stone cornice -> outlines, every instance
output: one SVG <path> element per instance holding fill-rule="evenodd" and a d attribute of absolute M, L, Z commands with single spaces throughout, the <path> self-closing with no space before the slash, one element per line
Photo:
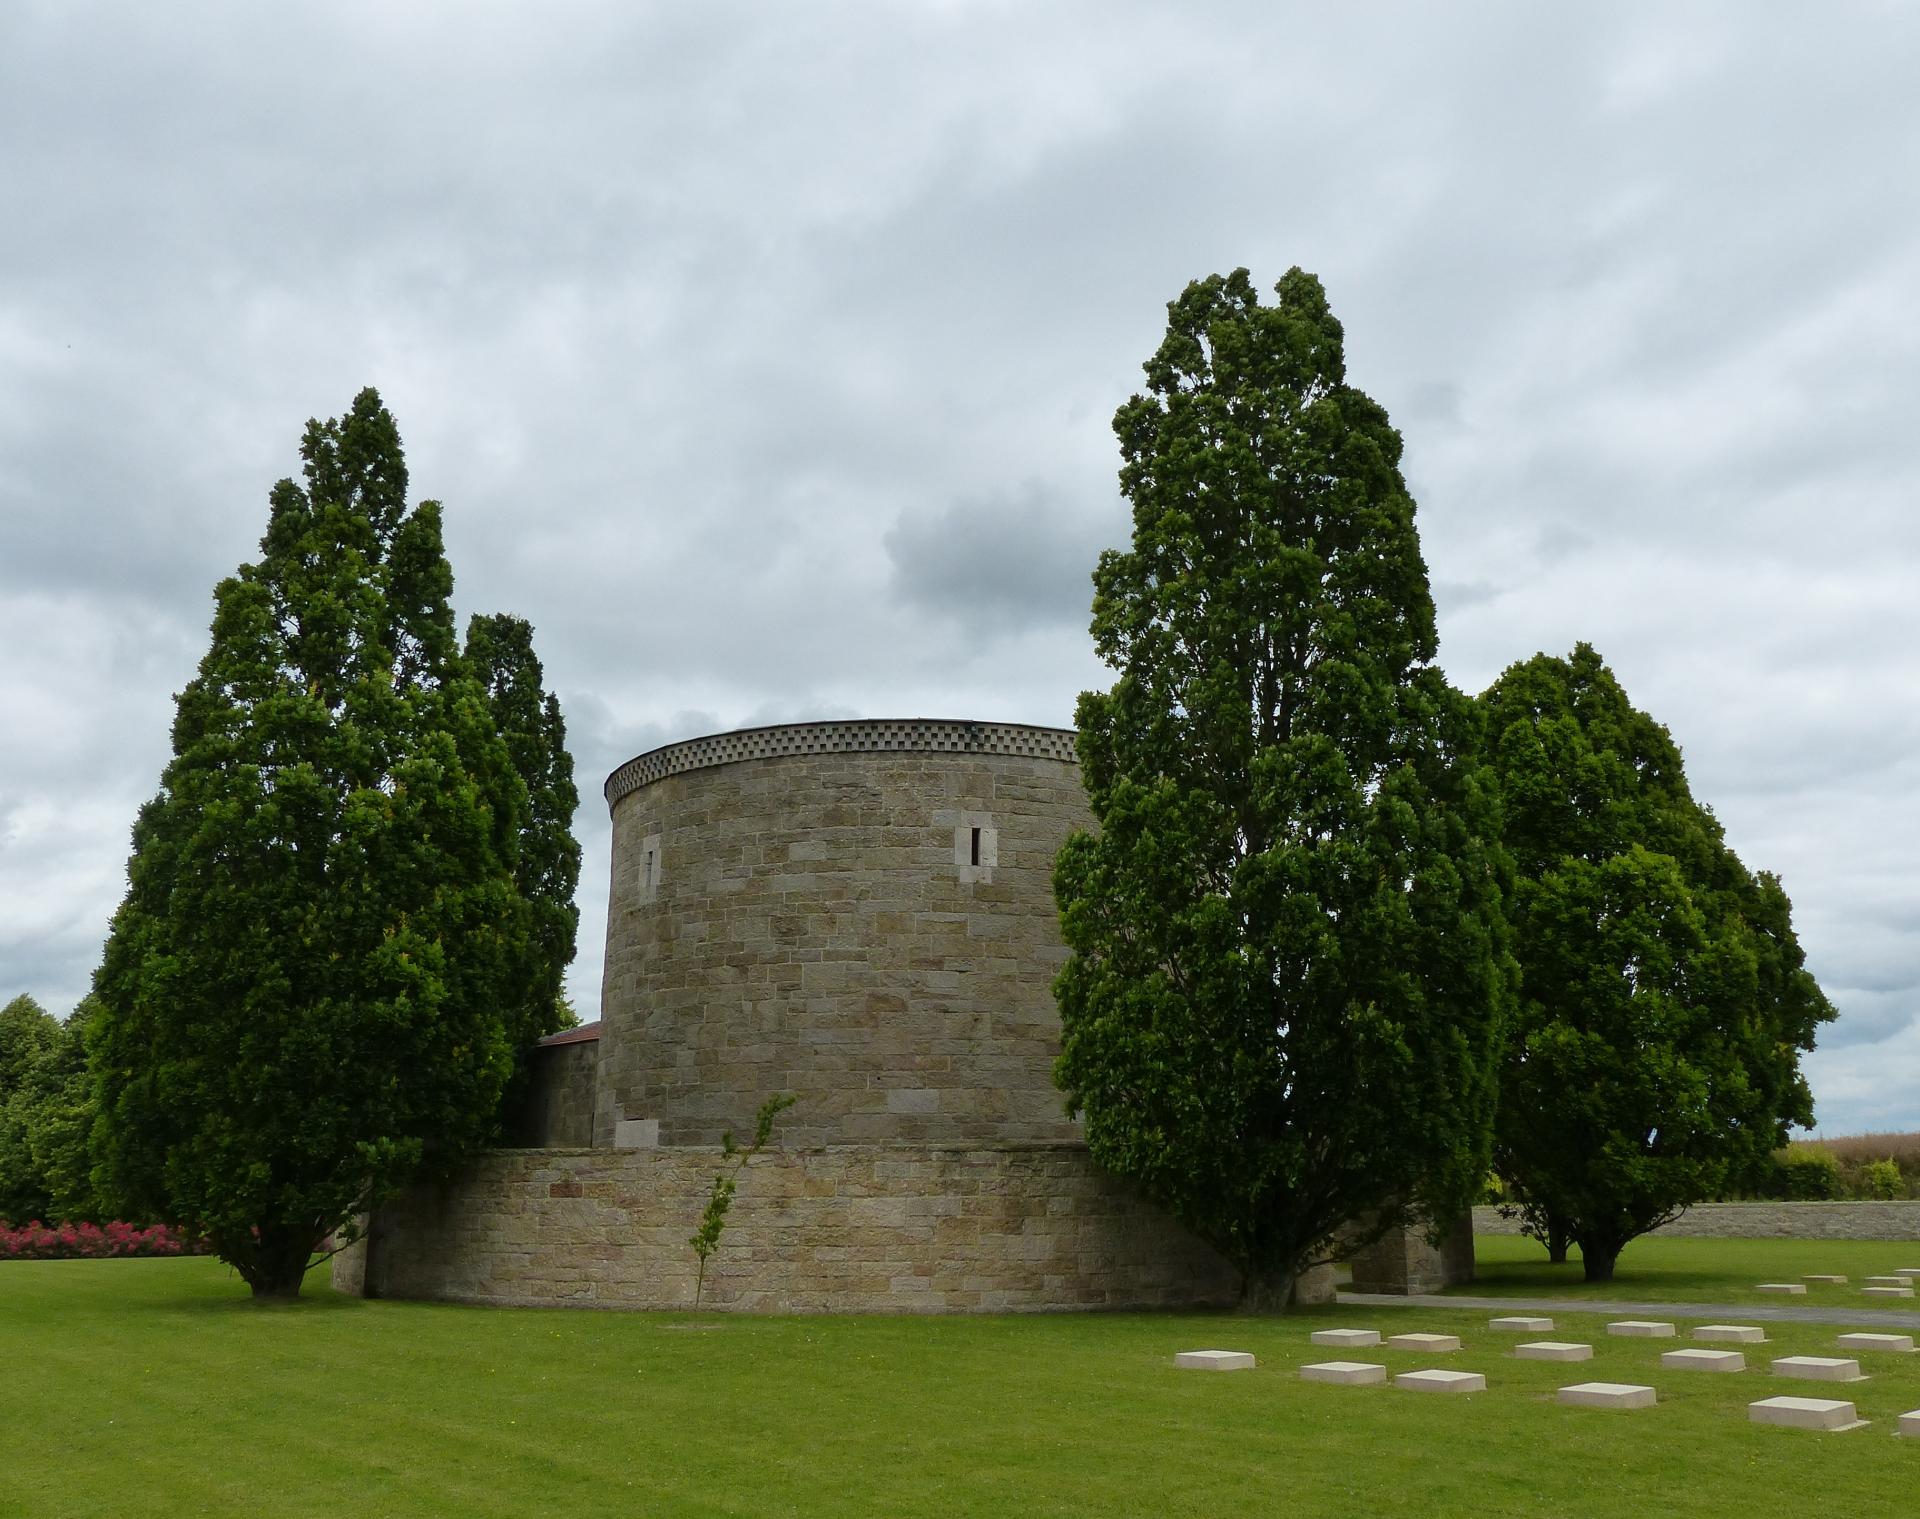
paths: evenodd
<path fill-rule="evenodd" d="M 745 729 L 682 741 L 649 751 L 623 764 L 609 776 L 602 790 L 609 806 L 634 790 L 675 774 L 756 759 L 836 753 L 938 753 L 1004 755 L 1077 763 L 1075 730 L 1018 724 L 922 719 L 865 719 L 779 725 Z"/>

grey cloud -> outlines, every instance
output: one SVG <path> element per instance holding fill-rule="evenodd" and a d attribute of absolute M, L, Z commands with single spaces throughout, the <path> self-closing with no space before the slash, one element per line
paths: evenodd
<path fill-rule="evenodd" d="M 1092 569 L 1102 548 L 1124 538 L 1125 523 L 1117 510 L 1104 518 L 1075 511 L 1047 489 L 1031 481 L 1015 490 L 986 497 L 957 500 L 934 513 L 902 513 L 882 538 L 892 567 L 891 588 L 901 602 L 957 621 L 976 636 L 990 639 L 1047 623 L 1084 623 L 1090 614 Z"/>

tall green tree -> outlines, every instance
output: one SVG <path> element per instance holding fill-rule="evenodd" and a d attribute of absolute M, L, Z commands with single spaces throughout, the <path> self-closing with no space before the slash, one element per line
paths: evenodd
<path fill-rule="evenodd" d="M 1610 1280 L 1623 1245 L 1729 1185 L 1761 1174 L 1791 1124 L 1811 1124 L 1813 1103 L 1797 1061 L 1834 1011 L 1806 967 L 1778 878 L 1748 873 L 1687 784 L 1680 752 L 1666 729 L 1636 707 L 1593 648 L 1580 643 L 1567 660 L 1541 655 L 1512 667 L 1481 697 L 1489 753 L 1505 795 L 1505 838 L 1519 877 L 1509 907 L 1523 983 L 1516 1031 L 1504 1069 L 1495 1163 L 1528 1228 L 1559 1258 L 1577 1241 L 1588 1280 Z"/>
<path fill-rule="evenodd" d="M 533 647 L 533 630 L 528 621 L 502 613 L 470 619 L 464 652 L 467 664 L 487 696 L 493 719 L 528 795 L 529 808 L 519 838 L 515 869 L 516 886 L 529 908 L 532 952 L 526 960 L 527 983 L 516 1004 L 513 1032 L 516 1050 L 526 1051 L 539 1038 L 578 1021 L 563 993 L 565 970 L 574 958 L 579 914 L 575 899 L 582 853 L 571 823 L 580 802 L 558 697 L 544 688 L 544 671 Z"/>
<path fill-rule="evenodd" d="M 37 1094 L 37 1069 L 60 1040 L 60 1023 L 32 997 L 23 993 L 0 1007 L 0 1220 L 19 1222 L 46 1217 L 50 1210 L 45 1181 L 33 1158 L 29 1118 Z"/>
<path fill-rule="evenodd" d="M 533 911 L 515 882 L 530 803 L 485 691 L 459 657 L 438 503 L 407 504 L 407 473 L 396 425 L 372 389 L 341 419 L 309 423 L 302 442 L 303 480 L 274 486 L 260 558 L 218 586 L 210 649 L 177 704 L 172 760 L 135 826 L 127 895 L 114 920 L 97 986 L 94 1036 L 102 1177 L 135 1205 L 208 1238 L 260 1297 L 294 1296 L 322 1241 L 428 1166 L 449 1164 L 488 1139 L 513 1062 L 535 952 Z"/>
<path fill-rule="evenodd" d="M 0 1007 L 0 1102 L 4 1102 L 19 1085 L 26 1074 L 58 1039 L 59 1022 L 30 995 L 20 994 Z"/>
<path fill-rule="evenodd" d="M 0 1011 L 0 1219 L 22 1222 L 34 1218 L 63 1221 L 101 1218 L 102 1214 L 92 1187 L 89 1135 L 95 1111 L 85 1036 L 95 1004 L 86 998 L 62 1024 L 28 998 L 20 998 Z"/>
<path fill-rule="evenodd" d="M 1071 958 L 1055 982 L 1064 1035 L 1057 1075 L 1101 1165 L 1131 1179 L 1241 1269 L 1249 1306 L 1284 1306 L 1299 1270 L 1328 1254 L 1335 1231 L 1366 1215 L 1382 1228 L 1419 1209 L 1448 1220 L 1470 1201 L 1486 1175 L 1498 1052 L 1515 976 L 1505 945 L 1497 805 L 1477 760 L 1473 709 L 1437 669 L 1434 613 L 1395 431 L 1380 405 L 1346 382 L 1342 333 L 1317 279 L 1295 268 L 1264 307 L 1245 270 L 1193 283 L 1170 307 L 1167 336 L 1145 367 L 1148 387 L 1117 412 L 1122 489 L 1134 507 L 1132 548 L 1100 558 L 1091 627 L 1100 655 L 1120 673 L 1112 690 L 1080 697 L 1078 751 L 1099 834 L 1071 838 L 1056 861 L 1055 888 Z"/>

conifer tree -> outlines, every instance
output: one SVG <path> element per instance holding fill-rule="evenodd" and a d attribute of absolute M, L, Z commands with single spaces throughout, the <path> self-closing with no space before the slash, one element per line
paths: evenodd
<path fill-rule="evenodd" d="M 1623 1245 L 1730 1185 L 1758 1177 L 1792 1125 L 1812 1123 L 1812 1099 L 1797 1062 L 1833 1009 L 1806 967 L 1779 879 L 1747 870 L 1688 786 L 1680 752 L 1666 729 L 1635 706 L 1591 645 L 1579 644 L 1567 660 L 1541 655 L 1510 667 L 1482 697 L 1488 749 L 1505 797 L 1505 838 L 1518 876 L 1509 911 L 1523 979 L 1516 1028 L 1503 1069 L 1495 1163 L 1528 1228 L 1561 1260 L 1568 1241 L 1579 1243 L 1587 1280 L 1610 1280 Z"/>
<path fill-rule="evenodd" d="M 1513 986 L 1502 913 L 1497 811 L 1475 757 L 1473 713 L 1437 668 L 1434 612 L 1395 433 L 1380 405 L 1345 381 L 1342 332 L 1315 277 L 1293 269 L 1265 307 L 1244 270 L 1194 283 L 1171 305 L 1166 339 L 1145 367 L 1148 385 L 1115 415 L 1134 527 L 1131 549 L 1101 555 L 1091 627 L 1101 656 L 1120 673 L 1111 692 L 1083 694 L 1077 711 L 1083 776 L 1101 831 L 1069 840 L 1054 878 L 1070 960 L 1056 982 L 1064 1034 L 1057 1074 L 1099 1163 L 1134 1181 L 1242 1270 L 1249 1306 L 1284 1306 L 1300 1269 L 1328 1255 L 1334 1231 L 1365 1215 L 1384 1228 L 1417 1206 L 1451 1220 L 1485 1178 L 1498 1045 Z"/>
<path fill-rule="evenodd" d="M 370 388 L 342 419 L 309 423 L 302 443 L 303 481 L 275 485 L 260 558 L 217 587 L 211 646 L 177 704 L 171 760 L 135 827 L 127 895 L 111 926 L 92 1038 L 100 1104 L 100 1175 L 137 1208 L 206 1236 L 260 1297 L 294 1296 L 322 1241 L 429 1165 L 447 1165 L 489 1138 L 512 1067 L 533 950 L 533 911 L 515 882 L 529 799 L 483 688 L 459 658 L 437 502 L 407 506 L 407 473 L 395 423 Z"/>

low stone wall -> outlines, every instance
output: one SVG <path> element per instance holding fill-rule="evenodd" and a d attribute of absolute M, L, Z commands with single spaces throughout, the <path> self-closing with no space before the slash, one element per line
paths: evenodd
<path fill-rule="evenodd" d="M 1920 1241 L 1920 1200 L 1888 1202 L 1747 1202 L 1698 1205 L 1657 1232 L 1666 1237 L 1753 1238 L 1787 1238 L 1843 1240 Z M 1477 1207 L 1474 1211 L 1474 1230 L 1483 1234 L 1520 1234 L 1519 1219 L 1503 1219 L 1494 1207 Z"/>
<path fill-rule="evenodd" d="M 717 1310 L 756 1312 L 953 1312 L 1230 1306 L 1237 1296 L 1237 1276 L 1219 1256 L 1095 1167 L 1081 1145 L 1045 1145 L 950 1148 L 851 1145 L 764 1153 L 744 1171 L 722 1243 L 708 1265 L 703 1303 Z M 491 1151 L 451 1186 L 417 1190 L 379 1212 L 370 1239 L 335 1257 L 333 1280 L 340 1290 L 386 1296 L 500 1304 L 682 1309 L 692 1306 L 696 1263 L 688 1242 L 705 1204 L 721 1153 L 705 1148 Z"/>
<path fill-rule="evenodd" d="M 598 1038 L 565 1037 L 563 1041 L 544 1042 L 530 1054 L 528 1090 L 505 1136 L 509 1143 L 529 1148 L 583 1148 L 591 1145 L 594 1127 L 599 1048 Z"/>

